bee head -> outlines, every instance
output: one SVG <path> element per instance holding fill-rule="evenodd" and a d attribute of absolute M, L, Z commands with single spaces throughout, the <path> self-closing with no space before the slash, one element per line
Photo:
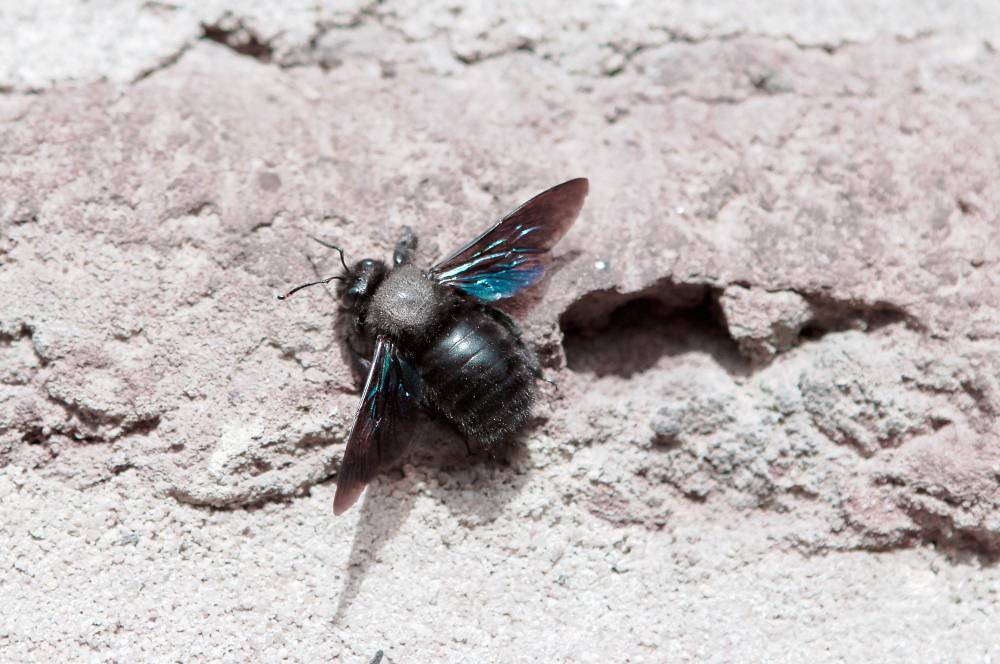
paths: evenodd
<path fill-rule="evenodd" d="M 387 271 L 386 264 L 382 261 L 371 259 L 363 259 L 355 264 L 353 269 L 348 270 L 342 281 L 338 285 L 338 294 L 344 306 L 350 307 L 360 300 L 366 300 L 372 296 L 378 286 L 382 281 Z"/>

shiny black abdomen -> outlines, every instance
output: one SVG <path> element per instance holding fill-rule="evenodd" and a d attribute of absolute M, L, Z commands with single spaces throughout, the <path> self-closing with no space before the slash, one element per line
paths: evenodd
<path fill-rule="evenodd" d="M 537 391 L 535 380 L 539 374 L 538 363 L 533 353 L 524 345 L 514 324 L 502 314 L 483 307 L 470 307 L 459 311 L 416 360 L 417 369 L 424 381 L 425 396 L 438 412 L 453 424 L 463 436 L 488 448 L 502 441 L 521 428 L 529 416 Z"/>

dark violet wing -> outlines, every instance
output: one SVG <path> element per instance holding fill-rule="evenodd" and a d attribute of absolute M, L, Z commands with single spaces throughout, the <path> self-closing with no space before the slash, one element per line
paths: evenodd
<path fill-rule="evenodd" d="M 418 399 L 419 381 L 412 369 L 400 355 L 392 342 L 383 337 L 378 337 L 372 362 L 338 475 L 337 486 L 333 507 L 335 515 L 340 515 L 352 506 L 381 467 L 398 459 L 410 442 L 405 430 L 414 406 Z"/>
<path fill-rule="evenodd" d="M 537 282 L 544 273 L 546 255 L 573 224 L 581 209 L 589 188 L 587 178 L 577 178 L 558 185 L 536 196 L 504 217 L 491 228 L 457 252 L 432 267 L 430 274 L 438 282 L 458 289 L 479 300 L 489 302 L 512 296 Z"/>

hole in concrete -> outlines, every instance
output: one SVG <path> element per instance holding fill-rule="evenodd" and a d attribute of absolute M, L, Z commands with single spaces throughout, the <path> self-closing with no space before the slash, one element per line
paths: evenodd
<path fill-rule="evenodd" d="M 611 291 L 590 293 L 572 305 L 560 318 L 564 349 L 568 368 L 573 371 L 601 376 L 613 375 L 627 378 L 653 368 L 665 357 L 672 357 L 694 352 L 709 354 L 730 373 L 744 374 L 749 371 L 749 363 L 739 353 L 737 346 L 721 323 L 717 308 L 717 292 L 705 286 L 663 283 L 641 292 L 627 295 Z"/>

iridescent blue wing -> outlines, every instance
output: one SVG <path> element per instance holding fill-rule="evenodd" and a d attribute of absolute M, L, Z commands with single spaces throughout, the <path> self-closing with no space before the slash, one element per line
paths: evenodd
<path fill-rule="evenodd" d="M 460 290 L 472 297 L 484 302 L 492 302 L 515 295 L 538 281 L 544 273 L 546 256 L 551 249 L 571 227 L 581 209 L 589 188 L 588 179 L 577 178 L 558 185 L 536 196 L 504 217 L 491 228 L 464 247 L 431 268 L 429 275 L 440 283 Z"/>
<path fill-rule="evenodd" d="M 409 438 L 405 429 L 414 406 L 419 401 L 420 380 L 412 368 L 399 354 L 392 342 L 379 336 L 359 406 L 339 470 L 333 510 L 339 516 L 353 505 L 380 468 L 397 460 L 408 446 Z"/>

